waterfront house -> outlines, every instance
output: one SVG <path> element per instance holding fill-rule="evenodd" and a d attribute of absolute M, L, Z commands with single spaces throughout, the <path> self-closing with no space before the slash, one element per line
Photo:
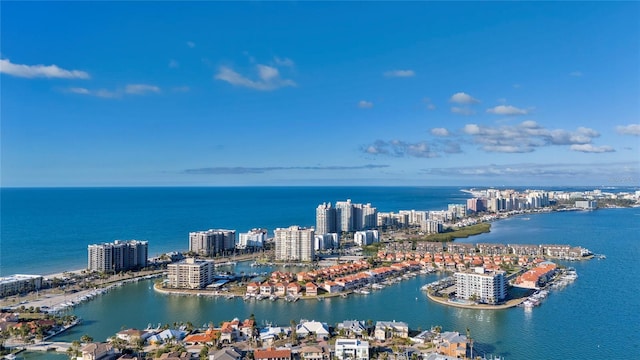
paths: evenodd
<path fill-rule="evenodd" d="M 268 348 L 266 349 L 258 349 L 254 350 L 254 360 L 292 360 L 292 354 L 291 349 L 282 349 Z"/>
<path fill-rule="evenodd" d="M 343 333 L 347 337 L 357 337 L 361 338 L 367 335 L 368 329 L 364 321 L 356 320 L 347 320 L 342 322 L 337 325 L 337 329 L 339 333 Z"/>
<path fill-rule="evenodd" d="M 276 327 L 267 326 L 269 327 L 262 328 L 259 333 L 260 340 L 264 345 L 269 346 L 273 344 L 277 339 L 282 338 L 289 336 L 290 332 L 290 328 Z"/>
<path fill-rule="evenodd" d="M 297 282 L 293 282 L 287 285 L 287 295 L 291 295 L 296 296 L 300 294 L 302 290 L 302 288 Z"/>
<path fill-rule="evenodd" d="M 436 351 L 441 354 L 448 356 L 457 357 L 466 357 L 466 354 L 468 341 L 467 336 L 461 335 L 457 332 L 444 332 L 435 338 L 433 341 L 436 346 Z"/>
<path fill-rule="evenodd" d="M 408 324 L 404 322 L 398 322 L 394 321 L 380 321 L 376 322 L 374 333 L 375 340 L 384 341 L 392 337 L 408 338 Z"/>
<path fill-rule="evenodd" d="M 284 296 L 286 295 L 287 285 L 289 284 L 280 282 L 274 286 L 276 296 Z"/>
<path fill-rule="evenodd" d="M 269 296 L 272 295 L 274 290 L 272 285 L 270 283 L 266 282 L 265 282 L 260 285 L 260 294 L 263 295 Z"/>
<path fill-rule="evenodd" d="M 233 342 L 237 339 L 238 326 L 238 321 L 236 320 L 232 322 L 224 322 L 220 330 L 220 342 L 229 344 Z"/>
<path fill-rule="evenodd" d="M 256 295 L 260 293 L 260 285 L 256 282 L 250 282 L 247 286 L 246 294 L 247 293 L 249 295 Z"/>
<path fill-rule="evenodd" d="M 159 333 L 151 336 L 146 339 L 149 344 L 155 345 L 164 343 L 170 340 L 174 340 L 181 341 L 186 336 L 186 332 L 184 331 L 173 329 L 167 329 Z"/>
<path fill-rule="evenodd" d="M 301 338 L 309 336 L 315 336 L 319 340 L 324 340 L 328 339 L 330 335 L 328 325 L 325 323 L 314 321 L 301 320 L 299 324 L 296 327 L 296 334 L 298 338 Z"/>
<path fill-rule="evenodd" d="M 226 347 L 220 350 L 214 349 L 210 350 L 208 354 L 208 360 L 240 360 L 242 357 L 242 351 L 232 347 Z"/>
<path fill-rule="evenodd" d="M 155 359 L 164 360 L 187 360 L 191 359 L 192 355 L 188 352 L 186 351 L 182 352 L 174 351 L 175 352 L 170 352 L 161 354 L 160 357 L 159 357 Z"/>
<path fill-rule="evenodd" d="M 116 335 L 119 339 L 132 343 L 138 340 L 144 341 L 153 334 L 152 333 L 142 330 L 132 328 L 120 331 Z"/>
<path fill-rule="evenodd" d="M 207 343 L 212 344 L 216 342 L 220 337 L 220 330 L 214 329 L 207 329 L 204 333 L 200 333 L 192 334 L 184 338 L 184 342 L 189 345 L 201 344 L 205 344 Z"/>
<path fill-rule="evenodd" d="M 334 293 L 342 291 L 343 288 L 335 282 L 331 281 L 327 281 L 323 284 L 323 288 L 329 293 Z"/>
<path fill-rule="evenodd" d="M 99 343 L 91 343 L 87 345 L 81 349 L 82 356 L 82 360 L 110 360 L 115 359 L 116 355 L 114 351 L 113 346 L 109 343 Z"/>
<path fill-rule="evenodd" d="M 305 285 L 305 294 L 308 296 L 317 296 L 318 294 L 318 286 L 312 282 L 307 282 Z"/>
<path fill-rule="evenodd" d="M 245 319 L 240 327 L 240 332 L 242 336 L 246 339 L 253 337 L 253 333 L 255 326 L 255 321 L 251 319 Z"/>

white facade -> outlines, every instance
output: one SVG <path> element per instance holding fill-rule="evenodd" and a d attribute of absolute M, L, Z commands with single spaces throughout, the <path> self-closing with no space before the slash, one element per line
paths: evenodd
<path fill-rule="evenodd" d="M 173 288 L 200 289 L 205 287 L 213 282 L 214 268 L 213 262 L 208 260 L 197 260 L 193 258 L 188 258 L 183 261 L 176 263 L 168 264 L 168 281 L 167 286 Z"/>
<path fill-rule="evenodd" d="M 302 228 L 298 226 L 291 226 L 288 228 L 278 228 L 274 230 L 275 250 L 275 258 L 279 261 L 313 261 L 315 256 L 314 245 L 314 239 L 315 233 L 313 228 Z"/>
<path fill-rule="evenodd" d="M 0 297 L 2 297 L 37 290 L 41 288 L 42 284 L 43 277 L 39 275 L 25 275 L 17 274 L 12 276 L 4 277 L 0 277 Z"/>
<path fill-rule="evenodd" d="M 472 272 L 458 272 L 454 274 L 456 282 L 456 296 L 465 300 L 474 299 L 482 303 L 495 304 L 500 302 L 506 298 L 506 291 L 507 283 L 504 271 L 485 272 L 483 267 L 478 267 Z"/>
<path fill-rule="evenodd" d="M 336 208 L 332 207 L 331 203 L 323 203 L 316 208 L 316 226 L 315 230 L 317 234 L 321 235 L 329 233 L 334 233 L 337 231 L 336 216 Z"/>
<path fill-rule="evenodd" d="M 367 341 L 363 341 L 356 339 L 336 339 L 335 346 L 335 358 L 339 360 L 349 359 L 350 360 L 369 360 L 369 345 Z"/>
<path fill-rule="evenodd" d="M 434 220 L 425 220 L 421 225 L 421 230 L 427 233 L 428 234 L 432 234 L 441 233 L 443 230 L 443 225 L 440 221 Z"/>
<path fill-rule="evenodd" d="M 364 246 L 379 242 L 379 234 L 378 230 L 368 230 L 364 231 L 357 231 L 354 235 L 354 241 L 356 245 L 360 246 Z"/>
<path fill-rule="evenodd" d="M 328 233 L 326 234 L 316 234 L 314 237 L 314 249 L 315 251 L 331 249 L 337 249 L 339 246 L 339 233 Z"/>
<path fill-rule="evenodd" d="M 267 229 L 253 229 L 248 232 L 239 234 L 239 240 L 236 246 L 238 249 L 255 248 L 262 248 L 267 239 Z"/>
<path fill-rule="evenodd" d="M 236 241 L 236 234 L 235 230 L 212 229 L 205 231 L 189 232 L 189 250 L 203 256 L 214 256 L 222 253 L 225 251 L 234 249 Z"/>

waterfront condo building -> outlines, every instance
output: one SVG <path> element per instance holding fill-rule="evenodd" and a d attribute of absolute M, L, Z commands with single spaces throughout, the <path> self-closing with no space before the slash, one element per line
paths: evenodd
<path fill-rule="evenodd" d="M 6 296 L 28 292 L 37 290 L 41 289 L 43 277 L 39 275 L 25 275 L 17 274 L 12 276 L 4 277 L 0 277 L 0 298 Z"/>
<path fill-rule="evenodd" d="M 197 260 L 194 258 L 188 258 L 180 262 L 167 265 L 168 273 L 168 278 L 167 286 L 171 288 L 200 289 L 205 287 L 213 282 L 214 270 L 214 263 L 209 260 Z"/>
<path fill-rule="evenodd" d="M 337 231 L 336 218 L 336 208 L 332 207 L 331 203 L 323 203 L 316 208 L 316 234 L 321 235 L 329 233 L 334 233 Z"/>
<path fill-rule="evenodd" d="M 236 246 L 239 249 L 253 248 L 254 249 L 258 248 L 262 248 L 267 239 L 267 229 L 253 229 L 248 232 L 239 234 L 239 240 Z"/>
<path fill-rule="evenodd" d="M 109 272 L 112 271 L 117 272 L 143 268 L 147 266 L 148 254 L 148 241 L 133 240 L 127 241 L 116 240 L 112 243 L 94 244 L 88 246 L 88 270 L 93 271 Z"/>
<path fill-rule="evenodd" d="M 352 203 L 350 199 L 346 201 L 337 201 L 334 208 L 330 203 L 324 203 L 319 205 L 316 209 L 316 233 L 321 234 L 331 233 L 350 232 L 375 228 L 377 224 L 377 209 L 369 204 L 362 204 Z"/>
<path fill-rule="evenodd" d="M 505 272 L 501 271 L 486 272 L 483 267 L 476 267 L 472 272 L 456 272 L 454 276 L 456 284 L 456 297 L 467 300 L 474 300 L 482 303 L 493 304 L 501 303 L 506 297 L 506 290 L 507 284 Z"/>
<path fill-rule="evenodd" d="M 236 230 L 213 229 L 205 231 L 189 232 L 189 251 L 193 252 L 199 255 L 212 257 L 213 256 L 224 254 L 224 252 L 232 250 L 235 248 L 236 240 Z"/>
<path fill-rule="evenodd" d="M 279 261 L 313 261 L 315 256 L 314 245 L 314 237 L 315 233 L 313 228 L 302 228 L 298 226 L 291 226 L 287 228 L 278 228 L 274 230 L 275 250 L 275 259 Z"/>
<path fill-rule="evenodd" d="M 339 233 L 334 233 L 318 234 L 316 233 L 314 237 L 314 249 L 315 251 L 331 249 L 337 249 L 339 246 Z"/>

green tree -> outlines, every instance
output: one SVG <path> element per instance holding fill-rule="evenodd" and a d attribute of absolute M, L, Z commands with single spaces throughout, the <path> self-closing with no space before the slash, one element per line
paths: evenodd
<path fill-rule="evenodd" d="M 88 343 L 93 342 L 94 339 L 90 336 L 87 334 L 85 334 L 81 336 L 80 341 L 83 343 Z"/>

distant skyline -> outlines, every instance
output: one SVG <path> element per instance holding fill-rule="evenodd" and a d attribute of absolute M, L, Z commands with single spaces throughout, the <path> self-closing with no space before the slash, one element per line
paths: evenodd
<path fill-rule="evenodd" d="M 1 2 L 0 85 L 1 187 L 93 186 L 241 186 L 356 185 L 591 186 L 640 186 L 640 3 L 636 2 L 393 2 Z"/>

